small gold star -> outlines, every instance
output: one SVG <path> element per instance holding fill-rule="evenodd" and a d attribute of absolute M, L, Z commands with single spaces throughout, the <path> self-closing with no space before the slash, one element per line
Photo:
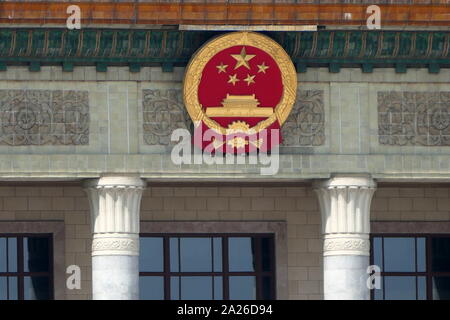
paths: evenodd
<path fill-rule="evenodd" d="M 249 63 L 248 63 L 251 59 L 255 57 L 255 55 L 247 55 L 246 52 L 245 47 L 243 47 L 240 53 L 241 54 L 231 54 L 232 57 L 237 60 L 237 62 L 234 68 L 234 70 L 238 69 L 239 67 L 244 66 L 248 69 L 250 69 Z"/>
<path fill-rule="evenodd" d="M 257 65 L 258 69 L 259 69 L 258 72 L 258 73 L 263 72 L 261 73 L 266 73 L 266 71 L 269 67 L 270 66 L 266 66 L 264 61 L 261 65 Z"/>
<path fill-rule="evenodd" d="M 220 74 L 222 72 L 226 73 L 226 69 L 228 66 L 229 65 L 224 65 L 222 61 L 221 64 L 216 66 L 217 69 L 218 67 L 218 73 Z"/>
<path fill-rule="evenodd" d="M 230 74 L 229 78 L 228 83 L 232 83 L 234 85 L 237 83 L 235 82 L 241 81 L 237 78 L 237 74 L 234 74 L 232 77 Z"/>
<path fill-rule="evenodd" d="M 248 86 L 252 83 L 255 83 L 254 79 L 255 77 L 255 75 L 251 76 L 248 74 L 246 79 L 244 79 L 245 83 L 246 81 Z"/>

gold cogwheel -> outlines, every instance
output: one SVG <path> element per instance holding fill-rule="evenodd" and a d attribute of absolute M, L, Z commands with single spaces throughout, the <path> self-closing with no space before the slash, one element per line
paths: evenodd
<path fill-rule="evenodd" d="M 227 134 L 231 134 L 240 132 L 245 133 L 250 133 L 251 129 L 250 130 L 250 125 L 243 121 L 237 120 L 238 121 L 233 121 L 232 123 L 228 125 L 227 132 Z"/>

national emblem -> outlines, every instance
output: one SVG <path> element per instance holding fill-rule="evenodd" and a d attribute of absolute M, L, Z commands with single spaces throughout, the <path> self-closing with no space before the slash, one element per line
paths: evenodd
<path fill-rule="evenodd" d="M 186 70 L 184 82 L 184 103 L 193 122 L 196 131 L 204 132 L 209 129 L 213 129 L 217 134 L 222 136 L 222 140 L 215 138 L 203 139 L 198 147 L 204 148 L 210 144 L 215 150 L 226 145 L 231 145 L 234 153 L 249 152 L 252 146 L 264 151 L 270 150 L 274 145 L 281 143 L 281 137 L 274 141 L 270 139 L 272 130 L 279 130 L 289 114 L 295 101 L 297 82 L 297 77 L 295 69 L 288 55 L 280 45 L 269 37 L 254 32 L 235 32 L 220 36 L 208 42 L 193 56 Z M 261 134 L 264 129 L 266 134 Z"/>

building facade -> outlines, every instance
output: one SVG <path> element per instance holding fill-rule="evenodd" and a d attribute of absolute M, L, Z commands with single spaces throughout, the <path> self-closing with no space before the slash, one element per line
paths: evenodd
<path fill-rule="evenodd" d="M 450 299 L 450 57 L 447 6 L 437 3 L 421 7 L 414 4 L 380 4 L 382 30 L 366 30 L 366 4 L 300 4 L 290 0 L 279 4 L 254 1 L 247 5 L 186 1 L 184 3 L 104 3 L 101 8 L 83 2 L 79 8 L 93 12 L 80 30 L 67 30 L 65 4 L 9 2 L 0 5 L 0 258 L 0 300 L 31 299 L 361 299 Z M 193 134 L 195 125 L 186 105 L 185 81 L 188 62 L 211 40 L 237 30 L 261 33 L 282 47 L 295 67 L 296 93 L 291 110 L 280 129 L 282 140 L 278 152 L 269 153 L 267 162 L 226 164 L 201 162 L 177 163 L 172 153 L 179 141 L 171 136 L 177 128 Z M 261 168 L 276 167 L 270 174 L 262 174 Z"/>

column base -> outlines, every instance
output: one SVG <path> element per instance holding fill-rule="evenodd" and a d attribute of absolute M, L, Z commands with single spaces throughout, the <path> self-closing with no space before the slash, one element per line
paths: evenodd
<path fill-rule="evenodd" d="M 369 265 L 369 256 L 363 255 L 330 255 L 328 256 L 324 256 L 324 300 L 370 300 L 370 292 L 367 286 L 367 280 L 369 276 L 367 272 L 367 268 Z"/>
<path fill-rule="evenodd" d="M 93 300 L 139 300 L 139 257 L 134 255 L 97 255 L 92 257 L 92 275 L 95 280 L 93 283 Z"/>

